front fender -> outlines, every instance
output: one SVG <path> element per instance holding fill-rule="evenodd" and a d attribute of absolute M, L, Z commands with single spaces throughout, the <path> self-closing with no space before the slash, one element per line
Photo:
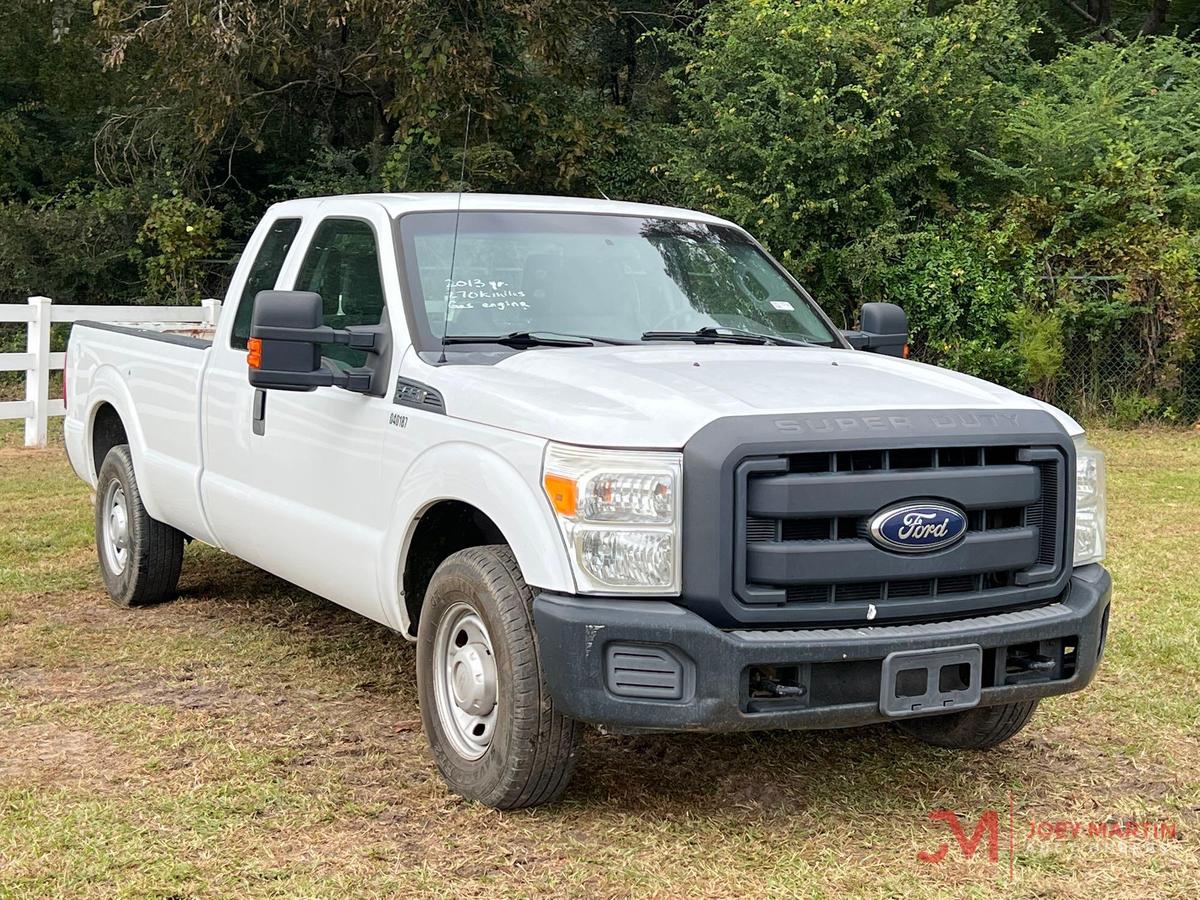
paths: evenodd
<path fill-rule="evenodd" d="M 530 473 L 526 475 L 505 456 L 476 443 L 455 442 L 438 445 L 419 456 L 405 473 L 393 507 L 395 517 L 384 545 L 392 555 L 380 569 L 382 577 L 391 581 L 380 585 L 380 595 L 394 624 L 407 634 L 411 625 L 401 591 L 403 567 L 414 533 L 422 515 L 438 501 L 453 500 L 473 506 L 491 519 L 511 547 L 527 583 L 541 589 L 574 593 L 576 589 L 564 541 L 553 513 L 540 488 L 541 447 L 524 447 L 517 456 Z"/>

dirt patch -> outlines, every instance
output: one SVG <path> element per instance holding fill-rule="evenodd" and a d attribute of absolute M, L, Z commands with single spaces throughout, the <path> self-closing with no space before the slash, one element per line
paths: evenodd
<path fill-rule="evenodd" d="M 124 782 L 137 768 L 136 761 L 109 740 L 90 732 L 51 723 L 6 726 L 0 736 L 0 784 L 15 787 L 79 787 L 106 790 Z"/>

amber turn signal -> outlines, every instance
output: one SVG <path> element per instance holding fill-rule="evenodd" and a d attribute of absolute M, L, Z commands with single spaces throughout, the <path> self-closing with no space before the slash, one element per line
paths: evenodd
<path fill-rule="evenodd" d="M 544 487 L 554 509 L 561 515 L 572 518 L 576 513 L 577 507 L 577 489 L 576 482 L 570 478 L 550 473 L 544 475 Z"/>
<path fill-rule="evenodd" d="M 247 356 L 247 363 L 250 368 L 257 369 L 261 367 L 262 359 L 262 346 L 261 339 L 255 338 L 249 338 L 247 342 L 248 355 Z"/>
<path fill-rule="evenodd" d="M 905 342 L 902 352 L 902 357 L 907 360 L 910 356 L 910 345 Z"/>

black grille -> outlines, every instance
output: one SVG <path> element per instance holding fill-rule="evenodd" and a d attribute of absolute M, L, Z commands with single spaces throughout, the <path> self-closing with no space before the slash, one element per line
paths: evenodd
<path fill-rule="evenodd" d="M 1028 600 L 1029 586 L 1052 580 L 1062 571 L 1064 457 L 1060 448 L 1011 445 L 967 445 L 796 453 L 744 461 L 736 475 L 746 517 L 735 573 L 735 592 L 745 605 L 794 607 L 800 620 L 820 620 L 822 613 L 856 604 L 875 619 L 925 618 L 938 609 L 1012 606 Z M 901 500 L 950 500 L 967 512 L 968 530 L 963 540 L 949 549 L 926 554 L 897 554 L 878 548 L 868 537 L 868 522 L 880 510 Z"/>
<path fill-rule="evenodd" d="M 1042 565 L 1054 566 L 1056 557 L 1057 530 L 1055 518 L 1059 505 L 1059 465 L 1054 460 L 1037 464 L 1040 471 L 1040 501 L 1024 509 L 1024 523 L 1038 528 L 1040 535 L 1038 563 Z"/>
<path fill-rule="evenodd" d="M 1014 446 L 952 446 L 840 451 L 790 454 L 787 458 L 789 472 L 810 474 L 907 470 L 911 469 L 956 468 L 991 465 L 1004 465 L 1016 463 L 1022 448 Z"/>
<path fill-rule="evenodd" d="M 806 585 L 787 589 L 786 603 L 798 603 L 863 601 L 878 602 L 911 599 L 923 599 L 969 593 L 977 593 L 1011 586 L 1013 573 L 1006 571 L 943 578 L 899 580 L 853 583 L 837 583 Z"/>

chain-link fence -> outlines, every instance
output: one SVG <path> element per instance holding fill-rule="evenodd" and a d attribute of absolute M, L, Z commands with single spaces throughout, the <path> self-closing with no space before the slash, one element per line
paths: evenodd
<path fill-rule="evenodd" d="M 1200 359 L 1172 360 L 1161 340 L 1153 340 L 1157 329 L 1147 329 L 1144 322 L 1132 321 L 1117 333 L 1101 340 L 1077 340 L 1067 346 L 1060 372 L 1041 392 L 1046 400 L 1084 419 L 1107 418 L 1120 425 L 1152 420 L 1187 423 L 1200 419 Z"/>

